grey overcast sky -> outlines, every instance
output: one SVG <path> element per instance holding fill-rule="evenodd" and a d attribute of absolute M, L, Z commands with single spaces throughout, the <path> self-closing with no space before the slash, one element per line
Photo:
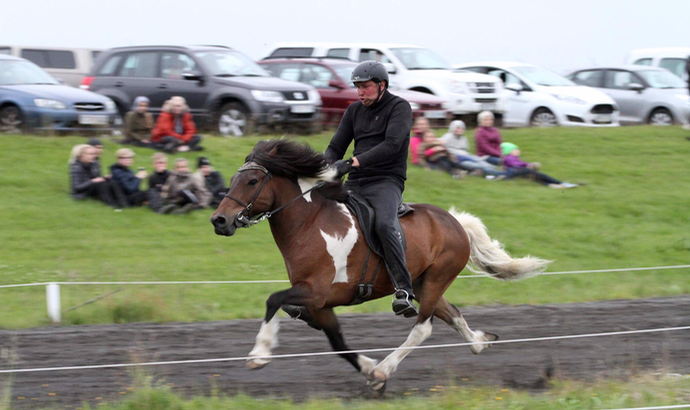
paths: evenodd
<path fill-rule="evenodd" d="M 0 42 L 12 45 L 55 46 L 102 48 L 129 45 L 164 44 L 223 44 L 237 49 L 256 59 L 264 57 L 274 43 L 281 41 L 377 42 L 414 44 L 429 47 L 453 63 L 487 60 L 514 60 L 533 63 L 560 72 L 586 66 L 622 63 L 627 51 L 636 48 L 690 46 L 690 0 L 456 0 L 394 1 L 366 0 L 313 1 L 307 0 L 174 0 L 164 1 L 100 0 L 22 1 L 0 0 Z"/>

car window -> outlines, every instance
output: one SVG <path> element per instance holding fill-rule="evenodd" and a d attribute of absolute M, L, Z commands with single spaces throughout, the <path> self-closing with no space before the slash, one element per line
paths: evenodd
<path fill-rule="evenodd" d="M 91 52 L 92 56 L 92 61 L 96 61 L 96 60 L 101 53 L 101 51 L 99 51 L 95 50 Z"/>
<path fill-rule="evenodd" d="M 665 58 L 660 61 L 659 67 L 663 68 L 671 72 L 681 78 L 683 78 L 686 69 L 687 59 L 673 58 Z"/>
<path fill-rule="evenodd" d="M 634 65 L 651 66 L 652 64 L 652 58 L 641 58 L 634 62 Z"/>
<path fill-rule="evenodd" d="M 316 88 L 322 88 L 320 89 L 331 88 L 328 84 L 331 79 L 335 79 L 333 73 L 327 68 L 323 66 L 315 64 L 303 64 L 301 72 L 300 82 L 311 85 Z"/>
<path fill-rule="evenodd" d="M 603 75 L 603 70 L 588 70 L 576 73 L 572 78 L 574 82 L 580 85 L 594 87 L 601 87 L 601 82 Z"/>
<path fill-rule="evenodd" d="M 11 49 L 8 47 L 0 47 L 0 54 L 6 55 L 10 55 L 11 53 Z"/>
<path fill-rule="evenodd" d="M 47 55 L 44 50 L 32 50 L 22 49 L 20 55 L 21 57 L 28 60 L 32 62 L 40 67 L 44 68 L 48 66 Z"/>
<path fill-rule="evenodd" d="M 182 73 L 197 70 L 195 61 L 189 56 L 185 54 L 176 52 L 166 52 L 162 54 L 161 61 L 161 77 L 169 79 L 182 79 Z"/>
<path fill-rule="evenodd" d="M 299 81 L 300 75 L 300 64 L 296 63 L 279 63 L 277 64 L 263 64 L 262 67 L 266 69 L 270 72 L 272 76 L 280 78 L 285 80 L 292 81 Z"/>
<path fill-rule="evenodd" d="M 487 71 L 487 69 L 483 67 L 465 67 L 455 70 L 458 71 L 468 71 L 485 74 Z"/>
<path fill-rule="evenodd" d="M 392 63 L 380 50 L 374 49 L 360 49 L 359 61 L 373 60 L 377 61 L 381 63 Z"/>
<path fill-rule="evenodd" d="M 314 49 L 310 47 L 287 47 L 285 48 L 279 48 L 275 50 L 271 53 L 270 57 L 308 57 L 312 55 Z"/>
<path fill-rule="evenodd" d="M 74 54 L 72 51 L 62 50 L 50 50 L 28 49 L 23 49 L 21 52 L 21 57 L 33 62 L 43 68 L 73 69 L 76 68 L 76 63 Z"/>
<path fill-rule="evenodd" d="M 604 85 L 605 88 L 614 89 L 629 90 L 629 84 L 635 82 L 631 73 L 627 71 L 608 70 L 605 74 Z"/>
<path fill-rule="evenodd" d="M 136 52 L 128 55 L 119 71 L 119 75 L 123 77 L 138 77 L 151 78 L 156 77 L 157 71 L 156 69 L 158 53 L 154 52 Z"/>
<path fill-rule="evenodd" d="M 54 85 L 59 84 L 55 79 L 42 69 L 35 64 L 24 60 L 0 60 L 0 86 L 7 85 L 34 84 L 50 84 Z"/>
<path fill-rule="evenodd" d="M 328 51 L 326 56 L 328 57 L 341 58 L 349 58 L 349 51 L 351 51 L 347 48 L 333 48 Z"/>
<path fill-rule="evenodd" d="M 117 54 L 108 58 L 108 60 L 103 64 L 98 72 L 98 75 L 107 76 L 114 76 L 117 69 L 123 57 L 123 54 Z"/>
<path fill-rule="evenodd" d="M 491 75 L 498 78 L 503 82 L 504 86 L 518 84 L 522 85 L 522 81 L 517 77 L 513 74 L 501 69 L 489 68 L 487 74 Z"/>
<path fill-rule="evenodd" d="M 355 88 L 354 84 L 351 82 L 352 72 L 356 66 L 355 64 L 349 65 L 351 64 L 344 64 L 342 65 L 336 65 L 332 66 L 332 67 L 343 82 L 345 82 L 350 88 Z"/>

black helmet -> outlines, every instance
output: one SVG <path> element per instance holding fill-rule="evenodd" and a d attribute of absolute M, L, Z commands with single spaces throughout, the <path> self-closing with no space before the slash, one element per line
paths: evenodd
<path fill-rule="evenodd" d="M 389 76 L 386 68 L 382 63 L 372 60 L 367 60 L 356 66 L 352 73 L 351 78 L 352 83 L 371 81 L 378 83 L 382 81 L 386 82 L 385 88 L 388 88 L 389 82 Z"/>

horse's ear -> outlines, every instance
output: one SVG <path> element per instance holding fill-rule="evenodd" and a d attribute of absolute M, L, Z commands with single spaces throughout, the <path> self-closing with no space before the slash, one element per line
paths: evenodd
<path fill-rule="evenodd" d="M 269 150 L 268 156 L 276 156 L 278 153 L 278 146 L 276 145 L 270 152 Z"/>

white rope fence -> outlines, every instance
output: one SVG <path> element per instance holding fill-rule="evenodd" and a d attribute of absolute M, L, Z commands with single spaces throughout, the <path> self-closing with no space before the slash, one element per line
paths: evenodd
<path fill-rule="evenodd" d="M 7 374 L 37 372 L 44 372 L 114 368 L 171 365 L 176 365 L 223 362 L 245 361 L 251 359 L 278 359 L 312 357 L 340 355 L 347 353 L 362 354 L 366 353 L 387 352 L 398 350 L 420 350 L 450 348 L 475 345 L 521 343 L 603 337 L 664 332 L 690 330 L 690 326 L 682 326 L 678 327 L 672 327 L 636 330 L 595 333 L 527 338 L 518 339 L 500 340 L 489 342 L 472 342 L 429 345 L 425 346 L 380 348 L 338 351 L 299 353 L 276 355 L 235 357 L 168 361 L 110 364 L 54 367 L 0 370 L 0 374 Z"/>
<path fill-rule="evenodd" d="M 665 406 L 647 407 L 629 408 L 617 409 L 606 409 L 609 410 L 658 410 L 675 409 L 690 408 L 690 404 L 682 404 L 678 405 L 671 405 Z"/>

